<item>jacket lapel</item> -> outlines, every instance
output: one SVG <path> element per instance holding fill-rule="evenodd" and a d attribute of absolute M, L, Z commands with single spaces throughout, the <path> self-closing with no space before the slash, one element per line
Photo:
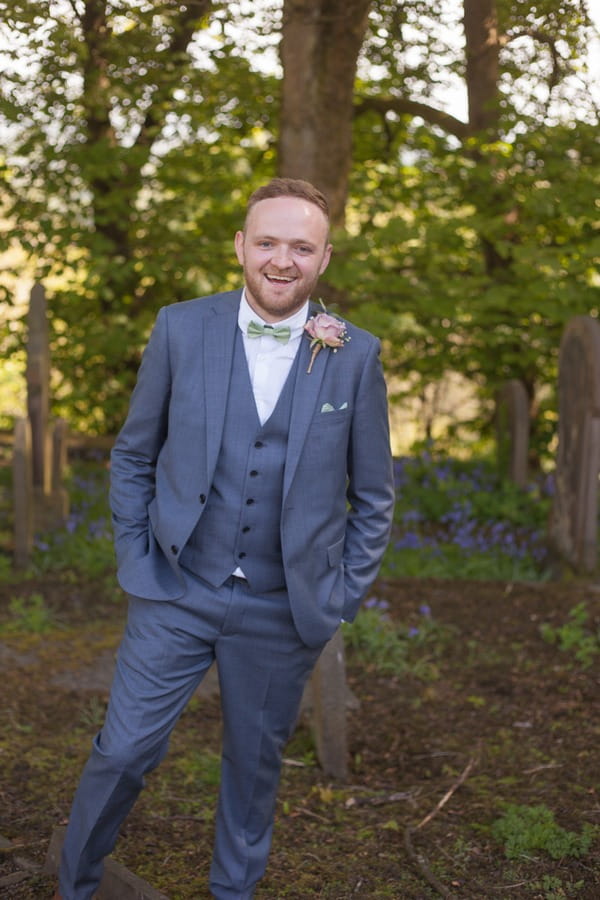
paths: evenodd
<path fill-rule="evenodd" d="M 236 293 L 234 301 L 228 304 L 223 297 L 214 303 L 212 317 L 208 315 L 203 335 L 204 349 L 203 357 L 204 365 L 204 398 L 207 434 L 206 455 L 208 480 L 212 480 L 220 447 L 228 398 L 240 295 Z"/>
<path fill-rule="evenodd" d="M 311 356 L 310 341 L 303 336 L 301 345 L 298 351 L 300 355 L 294 388 L 289 430 L 283 489 L 285 498 L 291 484 L 306 440 L 309 427 L 315 414 L 315 409 L 320 395 L 321 387 L 330 351 L 322 349 L 316 356 L 310 375 L 307 371 Z"/>

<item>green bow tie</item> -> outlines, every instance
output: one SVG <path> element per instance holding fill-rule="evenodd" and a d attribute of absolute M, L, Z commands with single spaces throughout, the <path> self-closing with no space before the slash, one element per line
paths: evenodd
<path fill-rule="evenodd" d="M 247 332 L 248 337 L 259 337 L 263 335 L 269 335 L 276 339 L 280 343 L 284 344 L 288 342 L 291 334 L 291 330 L 289 326 L 281 326 L 263 325 L 251 320 L 248 325 Z"/>

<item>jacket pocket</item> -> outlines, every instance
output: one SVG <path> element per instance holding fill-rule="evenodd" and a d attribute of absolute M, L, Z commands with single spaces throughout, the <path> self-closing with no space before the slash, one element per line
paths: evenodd
<path fill-rule="evenodd" d="M 327 549 L 328 561 L 331 568 L 337 567 L 342 562 L 345 540 L 343 536 L 340 540 L 331 545 Z"/>

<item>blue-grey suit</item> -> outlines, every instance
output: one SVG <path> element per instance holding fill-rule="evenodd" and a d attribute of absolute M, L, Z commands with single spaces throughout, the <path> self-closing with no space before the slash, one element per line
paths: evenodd
<path fill-rule="evenodd" d="M 321 349 L 309 375 L 310 341 L 304 337 L 274 418 L 273 431 L 248 435 L 248 448 L 282 445 L 283 461 L 271 460 L 270 466 L 281 473 L 280 508 L 265 511 L 265 522 L 279 538 L 277 548 L 283 580 L 253 590 L 253 582 L 207 575 L 220 552 L 218 538 L 209 543 L 211 566 L 202 567 L 202 528 L 219 522 L 219 501 L 230 480 L 221 453 L 224 435 L 232 436 L 243 408 L 229 390 L 244 387 L 237 319 L 240 290 L 165 307 L 160 313 L 144 354 L 128 417 L 111 454 L 111 495 L 119 582 L 130 596 L 129 619 L 120 650 L 106 723 L 97 737 L 75 798 L 63 852 L 60 885 L 63 900 L 89 900 L 101 875 L 103 858 L 113 847 L 120 824 L 138 795 L 145 774 L 163 759 L 172 727 L 212 661 L 217 658 L 223 711 L 223 761 L 210 889 L 218 900 L 250 898 L 264 870 L 269 851 L 282 748 L 294 725 L 304 684 L 322 649 L 342 620 L 352 621 L 377 571 L 389 537 L 394 503 L 386 394 L 376 338 L 347 323 L 348 342 L 336 352 Z M 245 495 L 231 515 L 241 518 L 244 503 L 255 503 Z M 229 575 L 244 561 L 232 554 Z M 260 474 L 253 461 L 247 478 Z M 249 452 L 241 446 L 239 461 Z"/>

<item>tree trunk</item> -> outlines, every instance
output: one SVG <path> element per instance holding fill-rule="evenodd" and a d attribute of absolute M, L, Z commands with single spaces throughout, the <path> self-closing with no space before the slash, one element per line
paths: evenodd
<path fill-rule="evenodd" d="M 464 12 L 463 17 L 466 45 L 466 79 L 469 113 L 469 125 L 472 132 L 495 128 L 498 117 L 499 52 L 500 44 L 496 4 L 496 0 L 464 0 Z"/>
<path fill-rule="evenodd" d="M 343 226 L 352 148 L 353 94 L 358 54 L 364 39 L 371 0 L 284 0 L 282 35 L 280 54 L 284 72 L 283 77 L 278 169 L 282 176 L 308 179 L 325 193 L 330 203 L 333 226 Z"/>

